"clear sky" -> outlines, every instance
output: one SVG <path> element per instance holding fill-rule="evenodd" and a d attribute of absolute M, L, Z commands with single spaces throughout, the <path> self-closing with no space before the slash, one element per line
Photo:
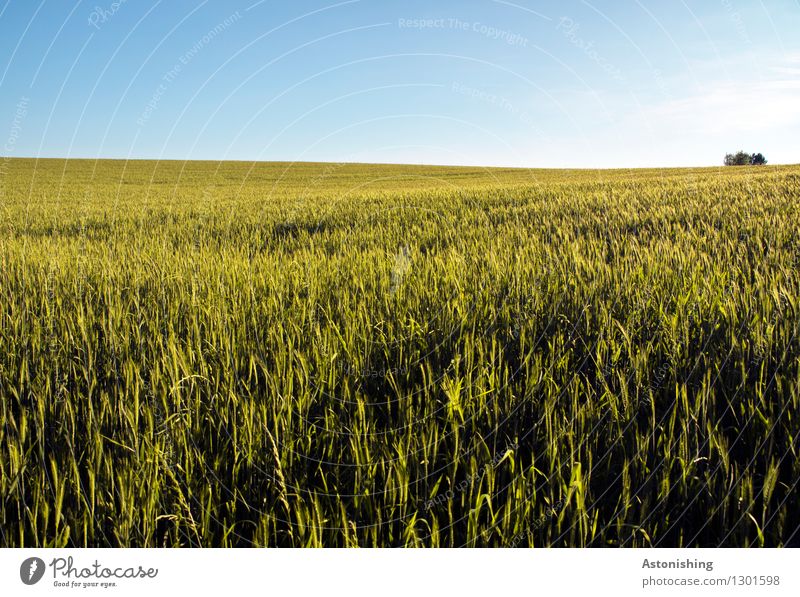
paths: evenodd
<path fill-rule="evenodd" d="M 555 2 L 488 0 L 205 0 L 0 0 L 0 154 L 8 156 L 337 161 L 572 167 L 695 166 L 720 164 L 726 151 L 763 152 L 772 163 L 800 163 L 800 0 L 634 0 Z"/>

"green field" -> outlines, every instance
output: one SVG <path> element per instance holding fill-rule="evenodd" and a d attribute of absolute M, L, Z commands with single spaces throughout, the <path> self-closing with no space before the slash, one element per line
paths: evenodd
<path fill-rule="evenodd" d="M 281 163 L 1 160 L 0 171 L 0 542 L 4 546 L 784 546 L 800 540 L 800 446 L 800 167 L 590 171 Z"/>

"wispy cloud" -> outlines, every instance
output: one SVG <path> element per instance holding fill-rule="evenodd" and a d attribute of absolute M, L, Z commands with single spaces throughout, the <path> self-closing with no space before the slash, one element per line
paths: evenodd
<path fill-rule="evenodd" d="M 710 134 L 741 131 L 760 131 L 800 123 L 800 79 L 796 78 L 800 70 L 800 57 L 791 56 L 788 60 L 763 68 L 760 76 L 748 76 L 735 79 L 708 80 L 699 91 L 680 97 L 674 97 L 653 104 L 640 115 L 653 126 L 659 128 L 663 126 Z"/>

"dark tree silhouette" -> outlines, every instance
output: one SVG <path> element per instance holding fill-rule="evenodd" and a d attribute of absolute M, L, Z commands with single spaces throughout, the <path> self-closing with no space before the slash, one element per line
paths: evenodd
<path fill-rule="evenodd" d="M 733 154 L 726 154 L 724 161 L 725 166 L 761 165 L 765 165 L 767 162 L 766 158 L 760 153 L 749 154 L 741 150 Z"/>
<path fill-rule="evenodd" d="M 726 154 L 724 162 L 726 166 L 734 166 L 749 165 L 750 163 L 751 156 L 745 152 L 740 150 L 734 154 Z"/>

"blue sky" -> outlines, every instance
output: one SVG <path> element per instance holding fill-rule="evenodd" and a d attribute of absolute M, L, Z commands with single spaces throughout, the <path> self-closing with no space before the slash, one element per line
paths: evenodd
<path fill-rule="evenodd" d="M 262 1 L 104 0 L 69 2 L 58 0 L 0 0 L 0 154 L 13 156 L 338 161 L 565 167 L 698 166 L 719 164 L 725 152 L 741 149 L 763 152 L 772 163 L 800 163 L 800 0 L 765 0 L 534 2 L 530 0 L 395 1 L 391 0 Z"/>

